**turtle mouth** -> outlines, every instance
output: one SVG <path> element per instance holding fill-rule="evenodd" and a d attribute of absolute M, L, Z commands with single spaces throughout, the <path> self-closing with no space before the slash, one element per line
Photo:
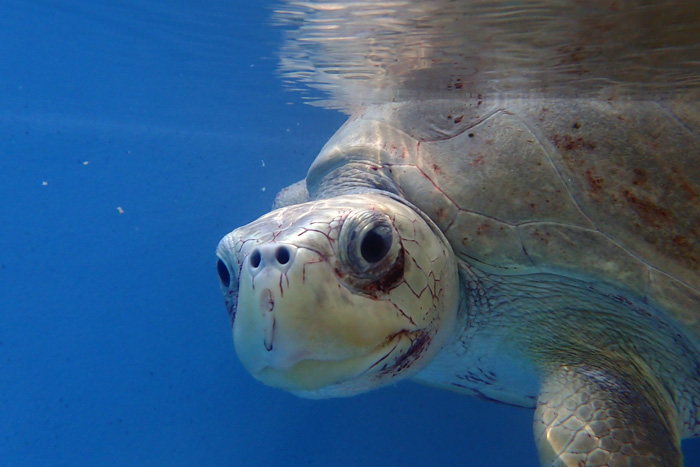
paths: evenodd
<path fill-rule="evenodd" d="M 427 347 L 430 340 L 427 332 L 423 330 L 410 331 L 403 330 L 388 337 L 386 341 L 371 351 L 363 355 L 337 360 L 332 360 L 317 358 L 303 358 L 290 367 L 283 369 L 266 366 L 255 374 L 256 378 L 265 384 L 292 392 L 300 396 L 309 398 L 328 397 L 333 387 L 352 386 L 353 381 L 366 378 L 368 374 L 378 381 L 388 375 L 395 376 L 399 372 L 409 369 Z"/>

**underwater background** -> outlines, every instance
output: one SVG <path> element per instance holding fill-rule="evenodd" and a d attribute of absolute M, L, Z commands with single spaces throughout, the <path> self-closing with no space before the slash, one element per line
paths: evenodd
<path fill-rule="evenodd" d="M 306 465 L 401 465 L 538 466 L 530 411 L 474 399 L 406 382 L 353 398 L 318 401 L 303 400 L 255 382 L 237 361 L 216 272 L 214 250 L 221 236 L 268 211 L 277 190 L 300 179 L 324 143 L 346 119 L 340 112 L 304 105 L 301 93 L 285 90 L 278 69 L 282 30 L 270 24 L 274 2 L 212 1 L 62 1 L 0 0 L 0 466 L 108 465 Z M 686 466 L 700 466 L 700 440 L 684 441 Z"/>

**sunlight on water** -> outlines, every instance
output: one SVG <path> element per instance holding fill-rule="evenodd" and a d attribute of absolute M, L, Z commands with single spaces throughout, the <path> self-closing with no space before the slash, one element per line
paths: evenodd
<path fill-rule="evenodd" d="M 302 85 L 307 97 L 318 105 L 349 111 L 360 105 L 400 100 L 494 93 L 523 95 L 628 97 L 646 99 L 692 93 L 695 97 L 700 84 L 700 2 L 669 1 L 664 2 L 610 1 L 502 1 L 478 0 L 457 2 L 448 0 L 384 1 L 363 0 L 334 2 L 289 0 L 275 12 L 276 22 L 287 28 L 286 42 L 281 52 L 281 71 L 291 87 Z"/>

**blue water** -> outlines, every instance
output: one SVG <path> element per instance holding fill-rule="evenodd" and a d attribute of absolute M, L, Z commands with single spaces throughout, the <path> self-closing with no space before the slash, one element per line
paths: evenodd
<path fill-rule="evenodd" d="M 306 401 L 256 383 L 237 362 L 216 274 L 214 249 L 221 236 L 267 211 L 278 189 L 303 177 L 315 154 L 345 118 L 340 114 L 303 105 L 299 95 L 284 90 L 275 72 L 281 32 L 269 25 L 270 6 L 267 2 L 195 1 L 39 1 L 5 0 L 0 3 L 0 427 L 0 465 L 409 465 L 537 466 L 529 411 L 480 401 L 407 383 L 346 400 Z M 685 442 L 687 466 L 700 465 L 700 441 Z"/>

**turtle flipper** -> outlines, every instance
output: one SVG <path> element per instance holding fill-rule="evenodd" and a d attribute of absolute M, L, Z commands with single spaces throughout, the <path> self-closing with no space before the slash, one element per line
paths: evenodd
<path fill-rule="evenodd" d="M 677 426 L 668 410 L 663 410 L 668 406 L 650 384 L 645 384 L 637 378 L 627 378 L 605 371 L 576 367 L 562 367 L 544 379 L 535 414 L 534 431 L 542 466 L 653 466 L 676 467 L 684 465 Z"/>

